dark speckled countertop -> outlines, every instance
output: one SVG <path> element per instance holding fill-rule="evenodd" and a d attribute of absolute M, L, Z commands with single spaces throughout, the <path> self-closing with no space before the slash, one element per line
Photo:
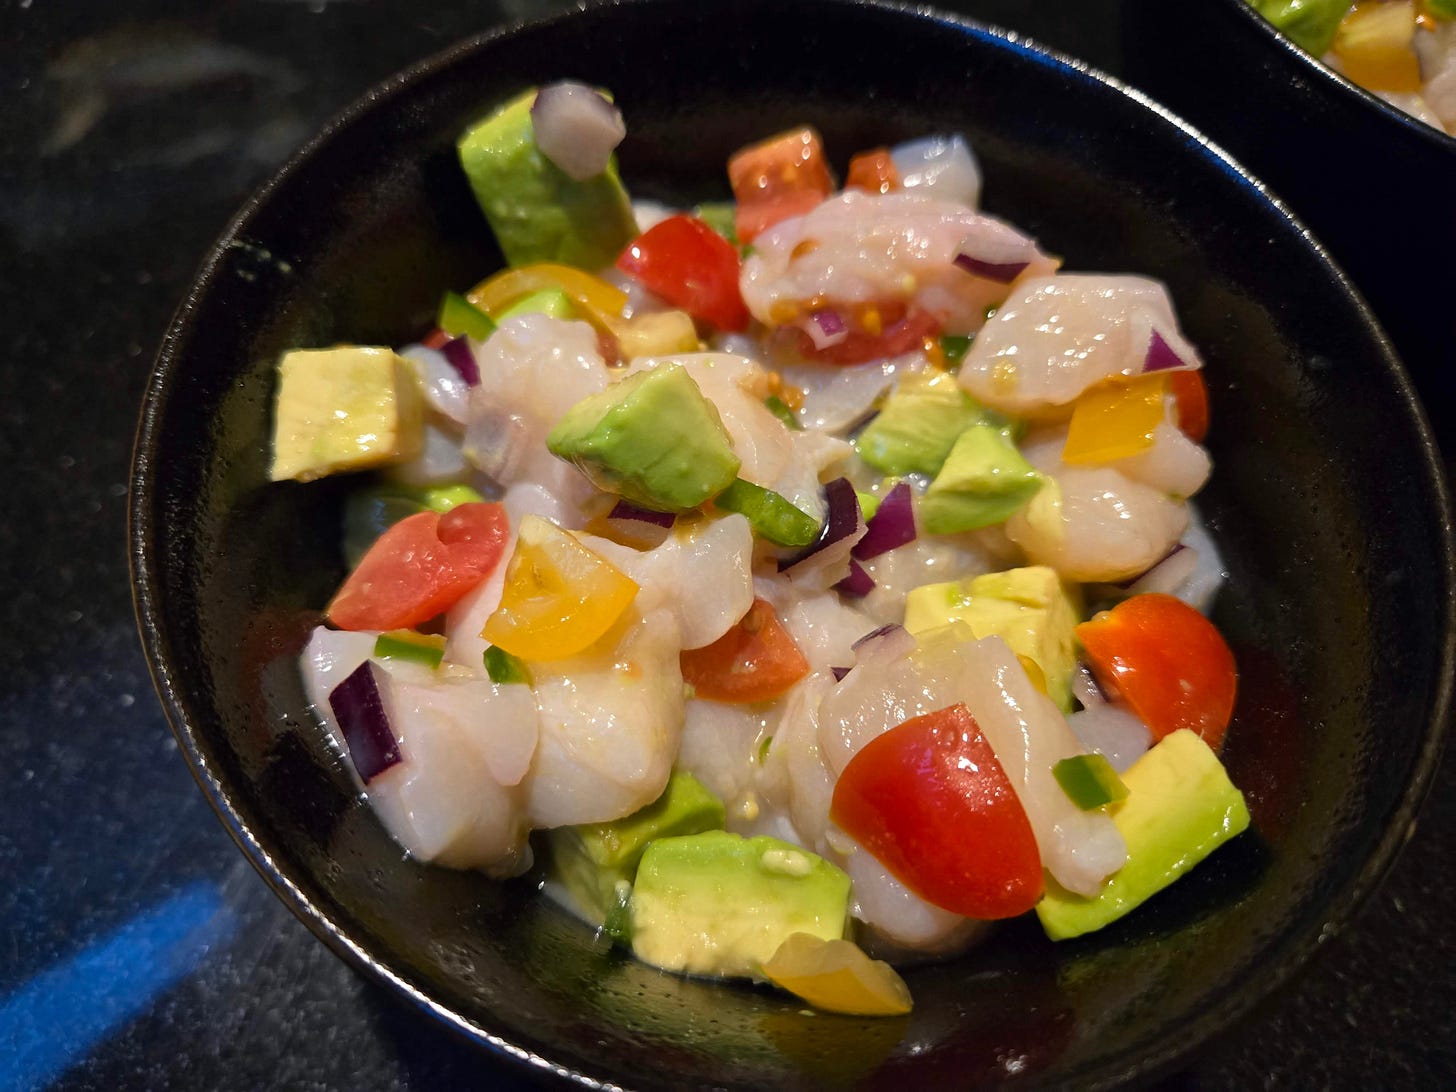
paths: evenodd
<path fill-rule="evenodd" d="M 0 523 L 0 1088 L 419 1089 L 513 1086 L 511 1075 L 356 975 L 298 923 L 245 862 L 191 780 L 152 691 L 132 618 L 124 533 L 128 465 L 136 412 L 158 340 L 205 249 L 246 194 L 330 115 L 389 72 L 502 20 L 567 6 L 557 0 L 223 0 L 214 3 L 4 0 L 0 21 L 0 464 L 9 468 Z M 1408 849 L 1352 927 L 1331 939 L 1302 976 L 1170 1082 L 1174 1088 L 1434 1088 L 1456 1084 L 1456 761 L 1447 757 Z M 1118 0 L 963 0 L 945 5 L 1011 27 L 1116 73 L 1125 70 Z"/>

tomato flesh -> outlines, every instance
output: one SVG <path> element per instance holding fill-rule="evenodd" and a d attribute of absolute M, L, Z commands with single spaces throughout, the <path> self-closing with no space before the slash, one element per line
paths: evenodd
<path fill-rule="evenodd" d="M 875 194 L 886 194 L 900 189 L 899 177 L 888 149 L 883 147 L 857 154 L 850 162 L 843 189 L 856 189 Z"/>
<path fill-rule="evenodd" d="M 782 220 L 808 212 L 830 195 L 834 188 L 820 137 L 813 129 L 805 127 L 784 133 L 739 151 L 728 161 L 728 173 L 735 200 L 735 231 L 740 243 L 749 243 L 760 233 Z"/>
<path fill-rule="evenodd" d="M 1210 417 L 1209 401 L 1206 384 L 1200 370 L 1168 372 L 1169 390 L 1175 401 L 1178 428 L 1190 439 L 1201 443 L 1207 435 Z"/>
<path fill-rule="evenodd" d="M 907 309 L 900 305 L 886 305 L 875 309 L 877 322 L 868 327 L 860 316 L 851 314 L 847 336 L 837 343 L 821 349 L 816 347 L 808 333 L 796 327 L 783 326 L 776 332 L 777 336 L 790 339 L 796 352 L 806 360 L 839 365 L 849 365 L 890 358 L 923 348 L 927 342 L 936 338 L 940 330 L 940 322 L 927 311 L 913 306 Z"/>
<path fill-rule="evenodd" d="M 1077 626 L 1075 632 L 1099 681 L 1120 695 L 1151 731 L 1155 741 L 1183 727 L 1195 731 L 1213 750 L 1219 750 L 1231 718 L 1237 691 L 1237 672 L 1232 652 L 1214 625 L 1198 611 L 1173 596 L 1158 594 L 1137 595 Z"/>
<path fill-rule="evenodd" d="M 747 703 L 767 701 L 777 697 L 809 672 L 809 664 L 766 600 L 756 598 L 748 613 L 722 637 L 704 648 L 683 651 L 679 658 L 684 681 L 694 687 L 697 697 L 724 702 Z"/>
<path fill-rule="evenodd" d="M 370 631 L 414 628 L 442 613 L 491 574 L 502 557 L 509 531 L 507 514 L 498 503 L 475 502 L 458 505 L 446 513 L 420 512 L 394 524 L 374 543 L 334 597 L 327 610 L 328 621 L 342 630 Z"/>
<path fill-rule="evenodd" d="M 685 215 L 673 215 L 656 224 L 629 245 L 616 262 L 617 268 L 641 282 L 647 289 L 678 308 L 724 331 L 742 331 L 750 318 L 739 291 L 740 261 L 735 247 L 700 219 Z"/>
<path fill-rule="evenodd" d="M 921 898 L 950 912 L 981 919 L 1009 918 L 1031 910 L 1044 891 L 1044 877 L 1038 849 L 1028 818 L 993 750 L 963 703 L 905 721 L 868 742 L 849 762 L 834 787 L 830 818 Z"/>

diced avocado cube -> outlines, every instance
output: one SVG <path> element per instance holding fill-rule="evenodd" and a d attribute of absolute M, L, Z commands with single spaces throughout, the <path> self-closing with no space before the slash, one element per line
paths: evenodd
<path fill-rule="evenodd" d="M 1074 629 L 1080 613 L 1075 590 L 1065 586 L 1055 570 L 1047 566 L 1029 566 L 962 580 L 920 586 L 907 593 L 904 626 L 915 635 L 959 621 L 968 625 L 977 640 L 999 635 L 1016 654 L 1032 661 L 1041 670 L 1048 695 L 1064 713 L 1072 710 L 1071 678 L 1076 665 Z"/>
<path fill-rule="evenodd" d="M 816 539 L 820 531 L 820 523 L 778 493 L 742 479 L 737 479 L 713 500 L 715 505 L 723 510 L 742 514 L 748 519 L 753 531 L 761 537 L 781 546 L 800 547 L 807 546 Z"/>
<path fill-rule="evenodd" d="M 1173 882 L 1249 825 L 1249 814 L 1242 794 L 1231 784 L 1221 763 L 1205 742 L 1192 731 L 1182 729 L 1163 738 L 1121 776 L 1129 795 L 1110 812 L 1127 845 L 1128 861 L 1105 884 L 1096 897 L 1088 898 L 1069 892 L 1048 877 L 1046 893 L 1035 911 L 1049 937 L 1056 941 L 1095 931 L 1118 919 Z"/>
<path fill-rule="evenodd" d="M 713 976 L 755 976 L 791 934 L 802 932 L 827 940 L 842 938 L 847 924 L 851 881 L 842 870 L 807 850 L 768 836 L 747 838 L 719 830 L 690 836 L 658 839 L 650 844 L 639 865 L 630 905 L 633 952 L 642 960 L 666 970 Z"/>
<path fill-rule="evenodd" d="M 1001 523 L 1034 496 L 1044 480 L 1018 452 L 1007 429 L 988 424 L 975 424 L 959 435 L 939 472 L 921 500 L 918 511 L 922 527 L 930 533 L 946 534 L 975 529 Z"/>
<path fill-rule="evenodd" d="M 558 828 L 548 832 L 553 876 L 560 882 L 578 910 L 587 920 L 599 925 L 607 924 L 615 908 L 622 906 L 621 885 L 632 885 L 644 852 L 654 839 L 695 834 L 724 828 L 725 807 L 699 780 L 684 772 L 674 770 L 660 799 L 630 816 L 610 822 Z"/>
<path fill-rule="evenodd" d="M 602 174 L 578 183 L 545 157 L 536 144 L 530 111 L 537 92 L 532 88 L 470 128 L 458 142 L 458 155 L 476 198 L 494 232 L 508 264 L 518 267 L 548 260 L 591 271 L 612 264 L 637 231 L 628 196 L 621 184 L 614 156 Z"/>
<path fill-rule="evenodd" d="M 412 366 L 386 347 L 343 346 L 325 350 L 295 350 L 284 355 L 278 367 L 271 479 L 308 481 L 339 471 L 352 471 L 404 461 L 419 453 L 423 432 L 423 403 Z"/>
<path fill-rule="evenodd" d="M 961 389 L 955 377 L 947 373 L 937 372 L 903 378 L 877 415 L 855 439 L 856 449 L 864 462 L 888 475 L 919 473 L 933 475 L 939 472 L 957 439 L 970 426 L 986 420 L 989 413 Z"/>
<path fill-rule="evenodd" d="M 635 373 L 574 405 L 546 437 L 549 451 L 574 463 L 602 490 L 618 494 L 636 504 L 659 511 L 684 511 L 702 504 L 732 485 L 740 465 L 716 410 L 682 366 L 674 363 Z"/>
<path fill-rule="evenodd" d="M 559 289 L 544 289 L 526 296 L 513 304 L 499 315 L 501 321 L 527 314 L 542 314 L 552 318 L 567 321 L 575 319 L 577 315 L 570 299 L 564 291 Z"/>

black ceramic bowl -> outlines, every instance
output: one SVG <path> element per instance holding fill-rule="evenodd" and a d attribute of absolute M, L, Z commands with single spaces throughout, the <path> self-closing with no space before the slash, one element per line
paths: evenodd
<path fill-rule="evenodd" d="M 741 0 L 604 6 L 464 44 L 375 89 L 294 159 L 237 217 L 206 261 L 163 346 L 144 406 L 136 451 L 131 535 L 139 618 L 158 688 L 195 775 L 248 856 L 302 920 L 361 970 L 496 1053 L 540 1074 L 634 1086 L 957 1087 L 1011 1079 L 1094 1087 L 1167 1069 L 1286 980 L 1369 891 L 1404 840 L 1436 757 L 1452 686 L 1451 539 L 1441 474 L 1416 403 L 1393 353 L 1358 297 L 1303 230 L 1240 169 L 1156 107 L 1085 70 L 993 32 L 917 10 L 817 1 Z M 965 132 L 984 163 L 986 206 L 1033 232 L 1073 268 L 1137 271 L 1165 279 L 1209 365 L 1217 472 L 1202 501 L 1233 575 L 1216 614 L 1242 665 L 1242 694 L 1226 755 L 1257 826 L 1126 921 L 1081 941 L 1053 945 L 1024 920 L 965 958 L 906 972 L 918 1005 L 907 1021 L 813 1016 L 771 991 L 670 977 L 611 952 L 522 881 L 505 884 L 407 861 L 355 793 L 308 711 L 293 660 L 342 571 L 337 545 L 342 482 L 267 484 L 272 367 L 284 349 L 342 341 L 403 342 L 426 328 L 442 290 L 469 285 L 500 262 L 453 158 L 453 139 L 471 119 L 525 86 L 564 75 L 612 87 L 630 125 L 621 170 L 637 195 L 685 202 L 726 195 L 723 162 L 742 143 L 805 120 L 819 126 L 841 167 L 852 151 L 941 129 Z"/>
<path fill-rule="evenodd" d="M 1351 276 L 1390 333 L 1423 398 L 1448 459 L 1456 458 L 1456 311 L 1452 304 L 1456 285 L 1456 138 L 1414 119 L 1336 73 L 1275 29 L 1243 0 L 1170 5 L 1163 0 L 1125 0 L 1125 54 L 1130 78 L 1205 131 L 1260 177 L 1309 226 Z"/>

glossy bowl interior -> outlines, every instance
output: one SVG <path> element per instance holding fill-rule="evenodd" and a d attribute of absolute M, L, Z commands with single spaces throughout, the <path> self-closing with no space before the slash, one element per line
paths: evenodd
<path fill-rule="evenodd" d="M 1393 339 L 1422 396 L 1448 459 L 1456 453 L 1456 375 L 1450 367 L 1456 338 L 1456 308 L 1451 307 L 1452 257 L 1456 252 L 1456 216 L 1450 212 L 1456 188 L 1456 138 L 1412 118 L 1344 78 L 1284 36 L 1242 0 L 1220 0 L 1172 7 L 1161 0 L 1124 0 L 1124 51 L 1129 78 L 1219 142 L 1293 208 L 1354 280 Z"/>
<path fill-rule="evenodd" d="M 1321 935 L 1345 919 L 1398 850 L 1433 765 L 1452 690 L 1451 539 L 1441 474 L 1406 379 L 1370 315 L 1307 235 L 1241 171 L 1160 110 L 1085 71 L 992 32 L 918 11 L 819 0 L 605 6 L 465 44 L 383 85 L 336 121 L 245 208 L 205 263 L 164 344 L 144 407 L 136 450 L 131 537 L 139 618 L 159 690 L 195 775 L 251 860 L 303 920 L 362 970 L 494 1051 L 546 1075 L 635 1086 L 964 1086 L 1016 1077 L 1090 1087 L 1162 1070 L 1245 1012 L 1311 954 Z M 1257 826 L 1128 920 L 1082 941 L 1053 945 L 1022 920 L 962 959 L 907 971 L 918 1006 L 907 1020 L 811 1016 L 771 991 L 668 977 L 610 951 L 521 880 L 505 884 L 409 862 L 358 798 L 306 706 L 294 659 L 343 570 L 336 542 L 344 481 L 267 485 L 272 367 L 284 349 L 343 341 L 401 343 L 426 328 L 442 290 L 467 286 L 500 264 L 453 157 L 453 139 L 471 119 L 526 86 L 566 75 L 612 87 L 629 123 L 621 170 L 636 196 L 684 202 L 726 195 L 723 162 L 741 144 L 803 120 L 818 125 L 841 170 L 852 151 L 933 131 L 964 131 L 983 162 L 987 208 L 1034 233 L 1072 269 L 1136 271 L 1165 279 L 1209 369 L 1216 473 L 1201 502 L 1233 575 L 1215 615 L 1241 661 L 1242 694 L 1226 757 L 1235 781 L 1246 789 Z M 884 64 L 888 40 L 905 63 Z"/>

